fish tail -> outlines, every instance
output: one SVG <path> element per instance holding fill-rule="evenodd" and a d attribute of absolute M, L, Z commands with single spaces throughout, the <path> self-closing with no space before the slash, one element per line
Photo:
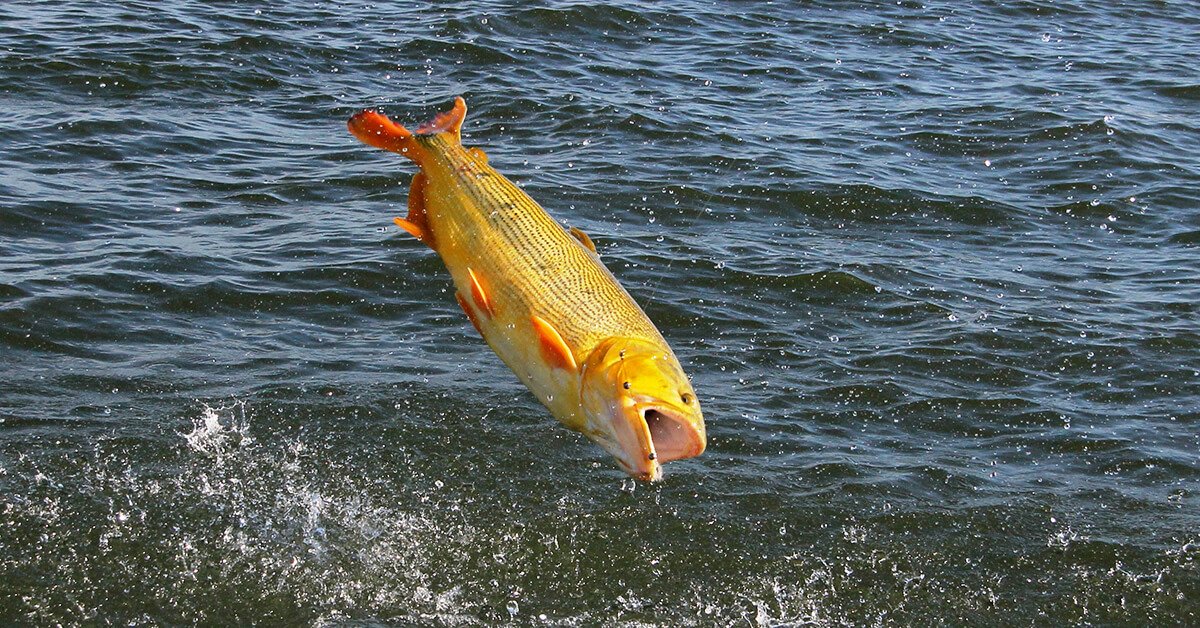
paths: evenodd
<path fill-rule="evenodd" d="M 431 135 L 448 134 L 455 144 L 461 144 L 461 127 L 464 121 L 466 113 L 466 107 L 465 100 L 461 97 L 456 97 L 452 108 L 448 111 L 440 113 L 431 120 L 419 127 L 416 132 L 419 135 Z"/>
<path fill-rule="evenodd" d="M 417 128 L 415 133 L 389 119 L 384 115 L 372 110 L 365 110 L 351 117 L 347 124 L 350 132 L 361 141 L 371 146 L 399 153 L 413 160 L 418 166 L 422 166 L 426 159 L 426 151 L 415 136 L 426 136 L 443 135 L 452 140 L 454 144 L 461 144 L 460 130 L 466 113 L 466 106 L 463 98 L 457 97 L 452 108 L 448 111 L 439 114 L 429 121 Z"/>
<path fill-rule="evenodd" d="M 457 97 L 452 108 L 417 128 L 415 133 L 375 111 L 365 110 L 351 117 L 347 124 L 350 131 L 353 135 L 368 145 L 402 154 L 416 163 L 423 171 L 414 175 L 410 189 L 407 218 L 395 218 L 396 224 L 436 251 L 436 238 L 429 225 L 425 206 L 426 200 L 426 180 L 425 167 L 430 161 L 431 152 L 443 150 L 446 144 L 461 146 L 461 129 L 466 113 L 466 106 L 463 98 Z"/>

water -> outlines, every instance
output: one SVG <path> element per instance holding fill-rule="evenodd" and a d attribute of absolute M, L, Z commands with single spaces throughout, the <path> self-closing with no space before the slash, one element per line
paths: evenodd
<path fill-rule="evenodd" d="M 627 3 L 479 3 L 5 2 L 0 14 L 0 615 L 4 622 L 648 625 L 1194 624 L 1200 622 L 1200 239 L 1199 8 L 1185 2 L 1042 2 L 674 3 L 670 10 Z M 454 303 L 447 275 L 434 255 L 390 224 L 404 210 L 411 165 L 350 138 L 343 121 L 366 105 L 416 124 L 463 94 L 470 108 L 465 136 L 561 220 L 589 232 L 610 267 L 657 322 L 694 378 L 709 425 L 709 452 L 668 466 L 665 483 L 633 487 L 599 449 L 557 425 L 478 338 Z"/>

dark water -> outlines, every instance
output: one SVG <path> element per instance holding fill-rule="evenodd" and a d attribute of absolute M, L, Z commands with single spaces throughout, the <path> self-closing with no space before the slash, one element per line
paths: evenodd
<path fill-rule="evenodd" d="M 175 623 L 673 625 L 1200 624 L 1200 142 L 1200 8 L 1189 2 L 771 3 L 494 3 L 9 2 L 0 9 L 0 621 L 4 623 Z M 343 121 L 366 105 L 415 124 L 463 94 L 471 107 L 466 135 L 561 220 L 591 233 L 608 264 L 658 323 L 694 378 L 709 423 L 710 449 L 702 458 L 668 465 L 665 483 L 633 489 L 601 450 L 557 425 L 476 336 L 457 308 L 439 259 L 389 223 L 404 212 L 410 164 L 354 141 Z"/>

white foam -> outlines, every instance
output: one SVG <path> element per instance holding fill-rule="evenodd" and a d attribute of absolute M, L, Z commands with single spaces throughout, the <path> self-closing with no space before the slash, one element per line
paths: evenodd
<path fill-rule="evenodd" d="M 193 420 L 193 430 L 183 435 L 189 448 L 195 451 L 211 455 L 221 455 L 233 448 L 244 446 L 253 442 L 249 432 L 249 422 L 246 416 L 244 402 L 237 402 L 231 406 L 214 408 L 205 403 L 200 418 Z M 226 415 L 222 422 L 222 413 Z"/>

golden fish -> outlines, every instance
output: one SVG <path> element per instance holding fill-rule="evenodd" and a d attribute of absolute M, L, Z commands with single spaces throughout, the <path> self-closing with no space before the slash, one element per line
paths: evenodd
<path fill-rule="evenodd" d="M 661 463 L 700 455 L 706 447 L 705 425 L 694 390 L 669 346 L 647 316 L 601 262 L 590 239 L 578 229 L 564 230 L 541 206 L 490 166 L 483 150 L 461 146 L 460 130 L 466 113 L 465 100 L 456 97 L 453 108 L 412 132 L 374 111 L 364 111 L 349 119 L 348 129 L 365 144 L 404 154 L 421 168 L 411 182 L 407 217 L 394 222 L 441 255 L 457 289 L 456 298 L 471 322 L 496 353 L 561 423 L 586 435 L 615 457 L 622 468 L 636 479 L 652 481 L 662 478 Z"/>

